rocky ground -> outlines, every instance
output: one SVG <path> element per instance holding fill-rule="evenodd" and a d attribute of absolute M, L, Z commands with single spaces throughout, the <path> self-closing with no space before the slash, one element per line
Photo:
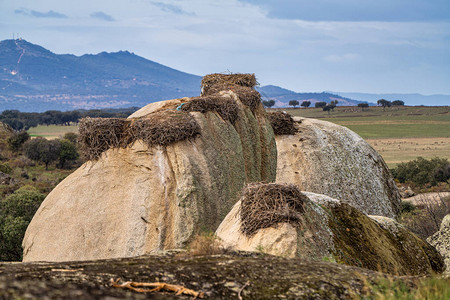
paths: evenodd
<path fill-rule="evenodd" d="M 0 299 L 173 299 L 188 299 L 194 297 L 189 295 L 176 296 L 175 293 L 163 290 L 145 294 L 111 286 L 111 280 L 121 279 L 120 284 L 126 281 L 143 282 L 160 282 L 182 286 L 200 293 L 204 298 L 215 299 L 288 299 L 306 298 L 311 299 L 348 299 L 368 292 L 368 286 L 386 278 L 384 274 L 360 268 L 325 262 L 313 262 L 297 259 L 290 259 L 255 253 L 240 252 L 220 255 L 200 256 L 189 256 L 183 253 L 171 253 L 163 255 L 79 262 L 55 263 L 0 263 Z M 402 280 L 409 286 L 414 286 L 414 277 L 389 277 L 394 281 Z"/>

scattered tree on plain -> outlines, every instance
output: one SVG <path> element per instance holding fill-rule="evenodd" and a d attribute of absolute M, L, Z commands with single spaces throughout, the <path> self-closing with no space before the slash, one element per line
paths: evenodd
<path fill-rule="evenodd" d="M 59 159 L 59 168 L 63 169 L 64 168 L 67 161 L 73 161 L 79 158 L 79 154 L 76 146 L 77 145 L 66 139 L 62 139 L 61 141 L 60 139 L 60 148 L 58 157 Z"/>
<path fill-rule="evenodd" d="M 361 108 L 361 111 L 364 111 L 364 109 L 369 107 L 369 104 L 367 103 L 359 103 L 358 106 L 359 107 Z"/>
<path fill-rule="evenodd" d="M 316 108 L 322 108 L 326 106 L 328 104 L 325 102 L 316 102 L 315 105 Z"/>
<path fill-rule="evenodd" d="M 391 107 L 392 104 L 391 101 L 385 100 L 386 99 L 381 99 L 377 101 L 377 105 L 381 105 L 383 107 L 383 111 L 384 111 L 386 107 Z"/>
<path fill-rule="evenodd" d="M 274 106 L 275 105 L 275 101 L 273 100 L 264 100 L 262 101 L 263 105 L 267 108 L 270 108 Z"/>
<path fill-rule="evenodd" d="M 301 104 L 301 106 L 306 108 L 310 106 L 311 104 L 311 102 L 309 101 L 303 101 Z"/>
<path fill-rule="evenodd" d="M 289 100 L 289 105 L 294 107 L 295 108 L 300 104 L 298 100 L 291 100 L 290 102 Z"/>
<path fill-rule="evenodd" d="M 395 106 L 403 106 L 405 105 L 404 101 L 400 100 L 394 100 L 393 102 L 392 100 L 392 105 Z"/>
<path fill-rule="evenodd" d="M 25 155 L 30 159 L 35 161 L 45 163 L 45 169 L 48 170 L 48 166 L 51 162 L 56 161 L 59 157 L 60 150 L 61 148 L 61 144 L 59 140 L 47 140 L 43 138 L 37 138 L 29 141 L 24 145 Z"/>

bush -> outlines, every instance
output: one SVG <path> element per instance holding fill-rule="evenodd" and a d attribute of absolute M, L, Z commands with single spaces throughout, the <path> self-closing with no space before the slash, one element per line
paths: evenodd
<path fill-rule="evenodd" d="M 6 174 L 11 174 L 12 172 L 12 168 L 6 163 L 0 163 L 0 172 L 2 172 Z"/>
<path fill-rule="evenodd" d="M 25 150 L 25 154 L 28 158 L 37 162 L 41 162 L 45 164 L 45 169 L 48 170 L 48 165 L 59 158 L 61 148 L 61 144 L 59 140 L 47 140 L 43 138 L 37 138 L 27 142 L 24 146 Z"/>
<path fill-rule="evenodd" d="M 433 158 L 429 160 L 425 159 L 421 157 L 416 158 L 418 159 L 409 162 L 401 163 L 394 169 L 392 173 L 394 178 L 398 179 L 401 183 L 407 182 L 411 182 L 421 186 L 427 185 L 428 184 L 435 185 L 439 182 L 447 182 L 450 178 L 450 164 L 448 159 L 440 158 Z"/>
<path fill-rule="evenodd" d="M 29 223 L 45 197 L 46 196 L 30 186 L 25 186 L 20 188 L 10 195 L 0 201 L 0 240 L 2 241 L 0 244 L 0 261 L 14 261 L 21 260 L 22 256 L 22 251 L 21 244 L 27 227 Z"/>
<path fill-rule="evenodd" d="M 28 140 L 30 139 L 30 138 L 29 134 L 25 131 L 21 131 L 21 132 L 16 133 L 7 139 L 8 146 L 12 151 L 17 152 L 21 149 L 23 144 Z"/>

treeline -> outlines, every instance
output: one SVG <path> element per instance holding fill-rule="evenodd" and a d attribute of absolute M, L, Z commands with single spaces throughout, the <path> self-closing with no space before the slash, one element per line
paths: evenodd
<path fill-rule="evenodd" d="M 119 118 L 125 118 L 139 109 L 138 107 L 130 107 L 132 108 L 114 109 L 105 109 L 85 110 L 63 111 L 52 110 L 41 113 L 33 113 L 21 112 L 18 110 L 5 110 L 0 115 L 0 122 L 7 124 L 17 131 L 23 130 L 27 130 L 38 125 L 67 125 L 78 122 L 81 118 L 88 117 Z"/>

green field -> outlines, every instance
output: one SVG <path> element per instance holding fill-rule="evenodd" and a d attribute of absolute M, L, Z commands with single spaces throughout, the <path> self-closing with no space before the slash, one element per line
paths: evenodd
<path fill-rule="evenodd" d="M 73 132 L 77 133 L 78 131 L 78 127 L 74 125 L 69 126 L 57 125 L 38 125 L 37 127 L 33 127 L 28 130 L 28 133 L 33 137 L 43 137 L 49 139 L 53 139 L 62 137 L 65 133 L 69 132 Z"/>

